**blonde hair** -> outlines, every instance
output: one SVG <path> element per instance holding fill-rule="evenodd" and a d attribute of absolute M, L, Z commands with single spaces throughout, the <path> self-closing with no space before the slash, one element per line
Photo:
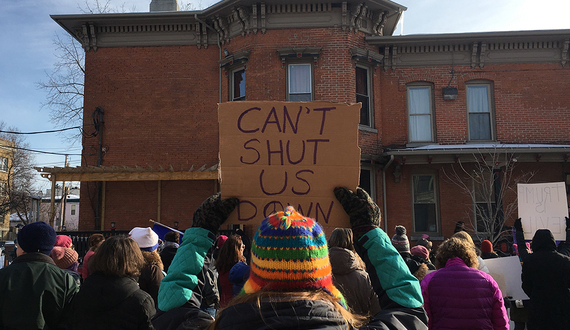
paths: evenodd
<path fill-rule="evenodd" d="M 454 234 L 451 238 L 446 240 L 438 247 L 437 252 L 435 258 L 435 264 L 438 269 L 445 267 L 448 260 L 452 258 L 457 257 L 463 260 L 467 266 L 476 269 L 478 266 L 478 258 L 471 240 L 471 244 L 468 240 L 457 237 Z"/>
<path fill-rule="evenodd" d="M 262 302 L 291 302 L 299 300 L 310 300 L 314 301 L 321 300 L 332 304 L 335 311 L 341 315 L 345 324 L 349 325 L 350 328 L 359 328 L 367 323 L 367 318 L 350 312 L 339 303 L 337 299 L 321 289 L 309 289 L 302 291 L 294 291 L 290 292 L 280 291 L 269 291 L 262 289 L 262 290 L 249 294 L 244 294 L 234 297 L 226 308 L 243 303 L 254 303 L 256 310 L 261 311 L 261 306 Z M 214 330 L 218 328 L 219 322 L 219 317 L 223 309 L 218 311 L 216 319 L 206 330 Z"/>

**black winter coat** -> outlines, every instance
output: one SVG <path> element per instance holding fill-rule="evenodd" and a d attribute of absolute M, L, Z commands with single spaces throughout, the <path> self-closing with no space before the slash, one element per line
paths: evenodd
<path fill-rule="evenodd" d="M 126 330 L 137 329 L 154 329 L 151 323 L 151 319 L 156 312 L 154 301 L 148 293 L 140 289 L 135 279 L 128 277 L 117 277 L 105 276 L 99 273 L 92 273 L 84 282 L 72 303 L 72 322 L 71 329 L 85 330 L 96 329 L 114 330 L 122 329 Z"/>
<path fill-rule="evenodd" d="M 556 244 L 552 233 L 546 229 L 540 229 L 535 233 L 532 243 L 533 253 L 526 255 L 522 268 L 522 288 L 530 298 L 531 306 L 528 329 L 570 329 L 570 257 L 563 255 L 556 251 Z"/>

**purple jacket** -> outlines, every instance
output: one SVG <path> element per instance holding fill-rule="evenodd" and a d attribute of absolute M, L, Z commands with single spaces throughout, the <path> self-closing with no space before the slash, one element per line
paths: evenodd
<path fill-rule="evenodd" d="M 508 316 L 504 304 L 502 294 L 496 282 L 490 275 L 476 269 L 468 267 L 460 258 L 455 257 L 448 260 L 445 267 L 426 275 L 420 284 L 424 301 L 424 307 L 429 318 L 428 329 L 509 329 L 509 324 Z"/>

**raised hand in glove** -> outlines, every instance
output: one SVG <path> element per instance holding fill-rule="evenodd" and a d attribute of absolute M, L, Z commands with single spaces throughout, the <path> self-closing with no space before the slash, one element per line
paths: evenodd
<path fill-rule="evenodd" d="M 217 233 L 221 224 L 226 221 L 229 215 L 239 203 L 239 199 L 234 197 L 229 198 L 222 200 L 220 192 L 212 196 L 211 196 L 202 203 L 194 213 L 192 227 L 200 227 L 208 230 L 217 235 Z"/>
<path fill-rule="evenodd" d="M 517 218 L 514 223 L 514 227 L 517 231 L 518 232 L 523 232 L 522 224 L 521 219 L 522 218 Z"/>
<path fill-rule="evenodd" d="M 356 193 L 344 187 L 336 187 L 334 191 L 335 196 L 342 206 L 347 214 L 349 214 L 351 226 L 355 235 L 361 232 L 369 230 L 375 227 L 380 227 L 381 215 L 380 209 L 364 189 L 358 187 Z"/>

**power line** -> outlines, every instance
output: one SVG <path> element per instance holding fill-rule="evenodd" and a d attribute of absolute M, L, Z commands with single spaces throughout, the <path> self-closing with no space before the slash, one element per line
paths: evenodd
<path fill-rule="evenodd" d="M 68 155 L 77 156 L 81 156 L 82 154 L 63 153 L 59 153 L 43 151 L 30 149 L 12 146 L 4 145 L 0 145 L 0 147 L 3 147 L 17 150 L 21 150 L 38 153 L 56 155 L 64 155 L 62 156 Z"/>
<path fill-rule="evenodd" d="M 15 134 L 27 135 L 38 134 L 51 133 L 64 131 L 74 129 L 79 129 L 82 127 L 80 126 L 74 126 L 76 127 L 62 128 L 64 129 L 54 130 L 45 131 L 27 132 L 17 132 L 0 130 L 0 133 Z"/>

